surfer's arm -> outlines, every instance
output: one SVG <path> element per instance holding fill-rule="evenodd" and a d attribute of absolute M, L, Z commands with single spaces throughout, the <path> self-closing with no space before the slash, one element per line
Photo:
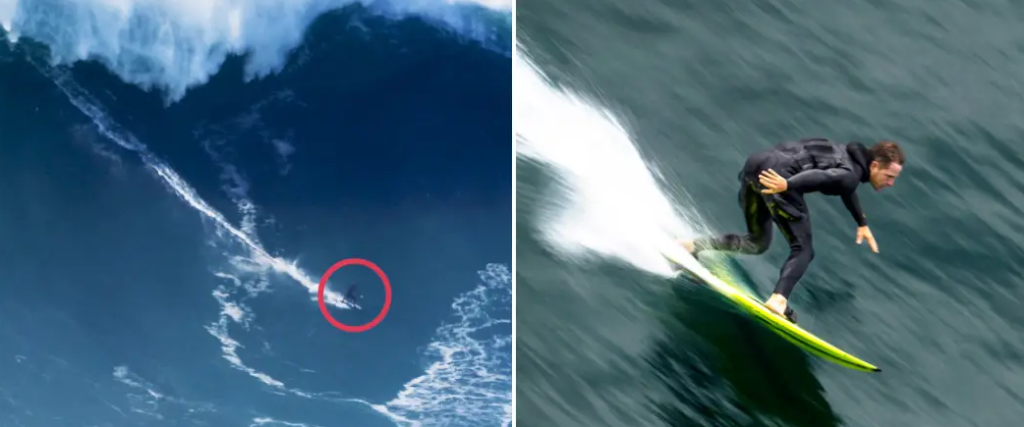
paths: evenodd
<path fill-rule="evenodd" d="M 787 179 L 786 189 L 800 193 L 805 193 L 826 190 L 835 190 L 842 186 L 844 180 L 850 174 L 849 170 L 837 168 L 823 170 L 819 169 L 807 170 L 796 174 Z"/>
<path fill-rule="evenodd" d="M 843 202 L 846 208 L 853 217 L 859 227 L 863 227 L 866 226 L 866 218 L 862 210 L 857 193 L 855 192 L 846 193 L 841 196 Z"/>

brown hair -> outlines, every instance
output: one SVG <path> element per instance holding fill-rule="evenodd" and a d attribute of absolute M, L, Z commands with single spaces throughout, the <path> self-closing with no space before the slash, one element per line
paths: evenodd
<path fill-rule="evenodd" d="M 894 162 L 899 165 L 903 165 L 905 161 L 905 157 L 900 147 L 896 142 L 888 141 L 880 141 L 869 149 L 875 161 L 878 161 L 881 166 L 886 166 Z"/>

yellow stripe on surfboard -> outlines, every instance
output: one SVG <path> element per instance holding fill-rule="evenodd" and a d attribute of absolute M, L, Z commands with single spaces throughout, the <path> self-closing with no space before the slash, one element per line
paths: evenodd
<path fill-rule="evenodd" d="M 727 283 L 709 271 L 682 248 L 673 244 L 662 248 L 661 252 L 668 259 L 691 273 L 711 288 L 722 295 L 787 340 L 801 348 L 817 356 L 844 367 L 865 372 L 881 372 L 879 368 L 830 344 L 769 310 L 759 301 L 732 285 Z"/>

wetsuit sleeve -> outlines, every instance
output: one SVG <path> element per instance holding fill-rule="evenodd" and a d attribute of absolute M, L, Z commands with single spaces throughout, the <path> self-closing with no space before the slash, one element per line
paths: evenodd
<path fill-rule="evenodd" d="M 866 226 L 866 219 L 861 207 L 858 196 L 856 192 L 851 192 L 841 196 L 843 202 L 848 211 L 849 211 L 860 228 L 861 227 Z"/>
<path fill-rule="evenodd" d="M 843 187 L 844 180 L 848 179 L 850 172 L 844 169 L 835 168 L 826 170 L 814 169 L 808 170 L 795 174 L 787 180 L 787 190 L 803 193 L 827 190 L 831 190 L 835 191 Z"/>

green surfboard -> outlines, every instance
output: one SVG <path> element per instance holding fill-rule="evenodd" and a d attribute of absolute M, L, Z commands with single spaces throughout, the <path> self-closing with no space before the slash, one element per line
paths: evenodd
<path fill-rule="evenodd" d="M 681 247 L 674 245 L 669 245 L 661 249 L 662 255 L 675 264 L 689 272 L 697 280 L 723 296 L 743 311 L 756 319 L 769 329 L 808 352 L 838 365 L 863 372 L 881 372 L 879 368 L 834 346 L 766 308 L 762 302 L 750 296 L 738 287 L 723 280 L 709 271 Z"/>

